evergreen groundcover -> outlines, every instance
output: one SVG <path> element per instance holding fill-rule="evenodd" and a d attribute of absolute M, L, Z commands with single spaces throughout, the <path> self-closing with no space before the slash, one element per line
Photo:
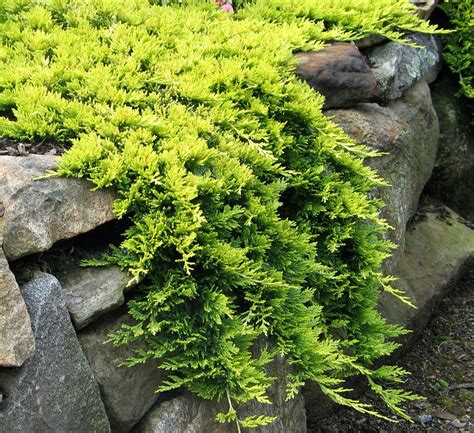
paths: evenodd
<path fill-rule="evenodd" d="M 241 6 L 235 14 L 222 13 L 212 2 L 189 0 L 182 6 L 142 0 L 1 0 L 0 5 L 0 136 L 31 142 L 46 140 L 71 145 L 53 175 L 86 178 L 99 188 L 114 187 L 118 192 L 114 210 L 119 219 L 127 215 L 132 223 L 119 247 L 94 265 L 114 263 L 131 272 L 134 282 L 140 281 L 138 294 L 128 305 L 135 322 L 111 337 L 112 344 L 146 343 L 147 350 L 138 350 L 130 365 L 156 357 L 170 374 L 161 391 L 184 387 L 203 398 L 227 399 L 230 411 L 218 415 L 217 422 L 235 422 L 237 429 L 267 424 L 273 419 L 258 414 L 241 420 L 233 405 L 249 401 L 269 402 L 265 392 L 274 379 L 266 374 L 265 365 L 279 354 L 291 365 L 287 398 L 294 397 L 306 381 L 315 381 L 332 400 L 372 414 L 371 407 L 346 397 L 344 379 L 361 374 L 392 411 L 407 419 L 402 403 L 417 397 L 396 387 L 406 372 L 395 366 L 373 367 L 375 361 L 398 347 L 390 338 L 406 332 L 399 327 L 387 323 L 375 309 L 381 289 L 388 290 L 410 302 L 390 287 L 390 278 L 380 273 L 381 264 L 393 246 L 382 238 L 388 226 L 379 216 L 381 204 L 370 192 L 385 183 L 373 170 L 363 165 L 363 159 L 375 152 L 356 144 L 322 113 L 323 98 L 294 76 L 294 51 L 319 50 L 330 40 L 353 40 L 377 33 L 402 42 L 404 30 L 432 32 L 433 28 L 416 17 L 407 1 L 389 0 L 256 0 Z M 266 341 L 268 346 L 256 355 L 251 351 L 257 339 Z"/>
<path fill-rule="evenodd" d="M 449 18 L 453 31 L 445 35 L 443 38 L 445 45 L 444 58 L 452 71 L 459 75 L 459 81 L 461 89 L 459 93 L 467 98 L 474 99 L 474 8 L 471 0 L 445 0 L 440 6 Z"/>

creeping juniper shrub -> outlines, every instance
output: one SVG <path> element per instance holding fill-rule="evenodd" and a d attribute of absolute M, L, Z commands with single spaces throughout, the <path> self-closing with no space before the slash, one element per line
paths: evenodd
<path fill-rule="evenodd" d="M 362 161 L 375 152 L 356 144 L 322 113 L 323 98 L 294 76 L 294 51 L 322 49 L 324 41 L 357 39 L 375 33 L 403 41 L 403 30 L 435 30 L 414 15 L 412 6 L 398 0 L 254 0 L 231 16 L 208 2 L 188 1 L 184 7 L 155 5 L 143 0 L 3 0 L 0 5 L 0 113 L 0 136 L 32 141 L 51 140 L 72 145 L 60 160 L 56 175 L 90 179 L 98 188 L 114 187 L 119 194 L 113 208 L 118 218 L 128 215 L 132 222 L 120 247 L 97 264 L 114 263 L 129 271 L 140 284 L 139 293 L 128 305 L 136 324 L 125 326 L 111 338 L 113 344 L 148 343 L 127 362 L 130 366 L 157 357 L 169 374 L 160 391 L 183 387 L 206 399 L 226 398 L 230 409 L 217 420 L 237 422 L 237 428 L 264 425 L 273 419 L 256 415 L 241 421 L 233 405 L 253 400 L 269 403 L 266 391 L 274 379 L 266 374 L 266 365 L 277 355 L 283 355 L 291 366 L 286 396 L 292 399 L 307 380 L 315 381 L 333 401 L 373 414 L 371 407 L 345 396 L 344 379 L 360 373 L 395 413 L 407 419 L 401 404 L 417 397 L 388 384 L 401 382 L 404 371 L 394 366 L 372 367 L 375 360 L 392 352 L 398 345 L 386 339 L 406 332 L 400 327 L 386 323 L 375 307 L 382 287 L 409 302 L 389 287 L 390 277 L 381 276 L 380 267 L 393 246 L 381 238 L 388 225 L 379 217 L 381 203 L 368 193 L 385 182 Z M 256 356 L 251 350 L 262 335 L 269 345 Z"/>
<path fill-rule="evenodd" d="M 445 44 L 444 51 L 444 58 L 452 71 L 459 75 L 461 89 L 460 93 L 468 98 L 474 98 L 474 8 L 471 0 L 445 0 L 440 6 L 447 15 L 453 27 L 453 32 L 444 35 L 443 38 Z"/>

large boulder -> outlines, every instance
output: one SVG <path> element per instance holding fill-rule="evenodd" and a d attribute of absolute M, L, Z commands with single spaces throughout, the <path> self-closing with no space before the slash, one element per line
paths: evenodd
<path fill-rule="evenodd" d="M 313 88 L 325 96 L 324 108 L 346 107 L 361 102 L 367 102 L 376 99 L 379 95 L 379 90 L 375 76 L 365 59 L 354 44 L 341 42 L 332 44 L 320 51 L 312 52 L 304 52 L 296 54 L 297 62 L 296 76 L 307 82 Z"/>
<path fill-rule="evenodd" d="M 4 398 L 0 405 L 0 433 L 26 432 L 45 433 L 58 433 L 71 432 L 92 433 L 96 432 L 105 433 L 110 432 L 109 424 L 92 371 L 81 349 L 67 311 L 58 282 L 53 276 L 39 272 L 32 281 L 21 288 L 31 319 L 36 342 L 36 352 L 18 369 L 0 369 L 0 385 Z"/>
<path fill-rule="evenodd" d="M 82 267 L 75 264 L 62 266 L 58 271 L 54 273 L 60 282 L 67 307 L 71 315 L 75 328 L 79 330 L 83 328 L 100 316 L 105 313 L 121 306 L 124 302 L 124 293 L 131 278 L 129 274 L 120 270 L 118 266 L 96 267 Z"/>
<path fill-rule="evenodd" d="M 237 430 L 234 423 L 222 424 L 218 423 L 215 419 L 217 412 L 228 412 L 227 402 L 206 401 L 188 393 L 163 403 L 157 404 L 143 419 L 133 431 L 135 433 L 233 433 Z M 268 373 L 277 378 L 270 388 L 268 394 L 273 405 L 250 402 L 237 408 L 239 417 L 243 418 L 253 415 L 264 415 L 278 417 L 275 421 L 267 426 L 243 431 L 258 433 L 280 433 L 284 432 L 299 433 L 306 433 L 306 415 L 303 396 L 299 394 L 295 399 L 286 401 L 286 376 L 288 372 L 288 366 L 281 358 L 277 358 L 268 366 Z"/>
<path fill-rule="evenodd" d="M 131 324 L 132 320 L 124 307 L 106 315 L 101 319 L 93 323 L 79 334 L 79 339 L 85 354 L 92 368 L 100 389 L 103 401 L 114 433 L 128 432 L 136 424 L 158 399 L 159 393 L 155 392 L 165 377 L 164 371 L 158 369 L 158 362 L 150 361 L 143 365 L 136 365 L 132 367 L 122 366 L 123 362 L 134 355 L 133 349 L 146 348 L 134 344 L 116 347 L 106 341 L 111 333 L 115 332 L 124 324 Z"/>
<path fill-rule="evenodd" d="M 464 265 L 474 259 L 474 230 L 465 225 L 460 217 L 450 209 L 443 205 L 428 202 L 417 217 L 418 222 L 411 227 L 406 238 L 405 252 L 395 271 L 395 275 L 398 279 L 393 285 L 406 293 L 417 308 L 416 309 L 395 300 L 391 294 L 383 293 L 379 302 L 379 310 L 390 322 L 403 325 L 414 331 L 411 337 L 415 336 L 424 328 L 432 313 L 433 309 L 442 297 L 448 287 L 459 277 Z"/>
<path fill-rule="evenodd" d="M 420 195 L 431 174 L 434 165 L 439 134 L 439 128 L 437 116 L 432 105 L 429 88 L 426 82 L 422 80 L 406 91 L 402 98 L 384 107 L 377 104 L 362 104 L 350 109 L 329 110 L 327 114 L 359 143 L 367 144 L 386 154 L 372 159 L 368 161 L 391 186 L 379 189 L 375 192 L 377 196 L 383 199 L 386 205 L 382 212 L 383 216 L 393 228 L 389 233 L 389 237 L 398 247 L 393 256 L 386 262 L 386 271 L 390 273 L 403 253 L 406 224 L 416 211 Z"/>
<path fill-rule="evenodd" d="M 436 77 L 440 70 L 441 66 L 441 52 L 435 39 L 432 35 L 427 35 L 418 33 L 414 33 L 407 36 L 409 42 L 418 46 L 416 47 L 391 41 L 379 46 L 374 47 L 366 53 L 369 62 L 380 87 L 385 100 L 394 100 L 401 97 L 405 91 L 422 78 L 431 83 Z"/>
<path fill-rule="evenodd" d="M 25 360 L 33 354 L 34 350 L 34 338 L 30 320 L 26 305 L 14 276 L 10 270 L 8 263 L 0 246 L 0 354 L 0 367 L 9 366 L 21 366 Z"/>
<path fill-rule="evenodd" d="M 472 119 L 472 114 L 466 106 L 466 101 L 455 95 L 458 90 L 457 78 L 446 72 L 432 87 L 433 105 L 438 115 L 440 126 L 440 137 L 434 172 L 431 180 L 427 187 L 430 195 L 442 201 L 466 219 L 474 223 L 474 123 Z"/>
<path fill-rule="evenodd" d="M 83 180 L 60 178 L 37 179 L 55 168 L 56 157 L 44 155 L 33 155 L 25 157 L 0 156 L 0 163 L 0 224 L 0 234 L 3 234 L 3 249 L 8 260 L 13 260 L 26 255 L 47 250 L 57 241 L 69 238 L 91 230 L 100 225 L 115 218 L 113 211 L 114 192 L 110 190 L 90 191 L 94 187 L 90 182 Z"/>

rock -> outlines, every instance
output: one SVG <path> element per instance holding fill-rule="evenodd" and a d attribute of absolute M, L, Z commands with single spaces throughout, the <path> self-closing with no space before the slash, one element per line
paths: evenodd
<path fill-rule="evenodd" d="M 416 44 L 423 48 L 417 48 L 396 42 L 390 42 L 376 47 L 370 50 L 366 53 L 368 60 L 372 67 L 373 72 L 378 82 L 384 97 L 387 101 L 397 99 L 416 82 L 423 78 L 429 83 L 435 79 L 441 67 L 441 54 L 435 39 L 432 35 L 416 34 L 407 35 L 410 42 Z"/>
<path fill-rule="evenodd" d="M 361 39 L 354 41 L 355 45 L 361 50 L 364 50 L 368 48 L 376 46 L 388 41 L 384 36 L 376 34 L 372 34 Z"/>
<path fill-rule="evenodd" d="M 429 86 L 424 81 L 420 81 L 407 91 L 400 100 L 394 101 L 385 107 L 374 104 L 362 104 L 350 109 L 328 110 L 327 114 L 333 116 L 333 120 L 358 142 L 367 144 L 387 154 L 368 161 L 391 186 L 377 190 L 376 195 L 384 200 L 386 205 L 381 214 L 395 230 L 389 231 L 389 238 L 399 247 L 385 265 L 385 271 L 390 273 L 403 253 L 406 224 L 416 211 L 420 195 L 431 174 L 434 164 L 439 134 L 438 120 L 431 102 Z"/>
<path fill-rule="evenodd" d="M 457 419 L 455 419 L 450 423 L 453 427 L 457 428 L 461 428 L 465 427 L 465 423 L 464 423 Z"/>
<path fill-rule="evenodd" d="M 383 293 L 379 303 L 379 308 L 382 314 L 391 322 L 403 325 L 413 330 L 411 340 L 424 328 L 437 302 L 443 295 L 446 288 L 457 279 L 465 264 L 474 258 L 474 230 L 464 225 L 453 211 L 443 205 L 437 206 L 431 202 L 426 205 L 426 211 L 419 216 L 420 221 L 413 226 L 407 234 L 405 252 L 394 274 L 399 279 L 394 285 L 408 294 L 417 309 L 412 308 L 400 302 L 395 302 L 391 294 Z"/>
<path fill-rule="evenodd" d="M 57 241 L 69 238 L 88 231 L 106 222 L 115 218 L 112 207 L 115 195 L 111 190 L 91 191 L 93 184 L 84 180 L 61 178 L 37 179 L 48 171 L 54 169 L 56 160 L 55 156 L 34 155 L 25 157 L 0 156 L 0 195 L 2 203 L 3 215 L 0 219 L 0 234 L 3 234 L 3 249 L 8 260 L 13 260 L 26 255 L 47 250 Z"/>
<path fill-rule="evenodd" d="M 166 432 L 181 433 L 234 433 L 236 429 L 235 424 L 219 424 L 214 418 L 219 411 L 227 412 L 228 408 L 225 402 L 206 401 L 188 393 L 185 394 L 166 402 L 157 404 L 143 419 L 133 431 L 135 433 L 162 433 Z M 285 379 L 288 371 L 285 362 L 279 357 L 269 365 L 269 373 L 278 378 L 268 392 L 272 405 L 250 402 L 237 408 L 240 419 L 253 415 L 261 415 L 278 416 L 277 420 L 267 426 L 250 430 L 244 429 L 244 431 L 259 433 L 280 433 L 284 432 L 299 433 L 306 433 L 306 417 L 303 398 L 300 393 L 294 400 L 285 401 Z"/>
<path fill-rule="evenodd" d="M 66 304 L 76 329 L 81 329 L 106 312 L 114 309 L 120 306 L 124 303 L 124 292 L 131 277 L 117 266 L 97 267 L 83 267 L 75 265 L 69 265 L 61 268 L 55 275 L 60 281 Z"/>
<path fill-rule="evenodd" d="M 457 420 L 457 417 L 453 414 L 444 410 L 439 410 L 434 412 L 434 416 L 440 419 L 451 421 L 453 421 Z"/>
<path fill-rule="evenodd" d="M 36 350 L 33 356 L 25 362 L 20 369 L 0 369 L 0 387 L 4 394 L 4 399 L 0 406 L 0 433 L 24 432 L 45 433 L 55 432 L 59 433 L 68 432 L 110 432 L 110 428 L 93 374 L 79 344 L 62 296 L 58 281 L 51 275 L 38 273 L 32 281 L 21 288 L 31 319 L 36 342 Z"/>
<path fill-rule="evenodd" d="M 320 51 L 299 53 L 295 55 L 298 61 L 296 74 L 299 78 L 307 82 L 313 88 L 325 96 L 325 108 L 346 107 L 361 102 L 371 101 L 378 97 L 379 93 L 375 77 L 365 59 L 354 44 L 341 42 L 333 44 Z"/>
<path fill-rule="evenodd" d="M 426 20 L 431 16 L 431 14 L 437 6 L 439 2 L 438 0 L 411 0 L 409 1 L 417 6 L 417 12 L 419 17 Z"/>
<path fill-rule="evenodd" d="M 457 79 L 450 74 L 444 74 L 432 87 L 433 105 L 438 115 L 440 126 L 440 137 L 434 172 L 427 189 L 429 195 L 442 201 L 462 216 L 474 223 L 474 135 L 472 118 L 463 99 L 455 96 L 458 89 Z"/>
<path fill-rule="evenodd" d="M 432 422 L 433 420 L 433 416 L 428 414 L 424 414 L 419 416 L 418 415 L 418 420 L 423 424 L 427 424 Z"/>
<path fill-rule="evenodd" d="M 29 315 L 21 293 L 14 276 L 10 270 L 6 259 L 0 247 L 0 366 L 21 366 L 25 360 L 33 354 L 35 345 L 34 338 Z"/>
<path fill-rule="evenodd" d="M 149 361 L 143 365 L 137 365 L 132 367 L 120 366 L 125 360 L 133 356 L 132 350 L 138 347 L 133 345 L 114 347 L 110 344 L 104 344 L 109 334 L 119 329 L 122 324 L 129 324 L 133 322 L 128 314 L 125 307 L 106 315 L 100 320 L 93 323 L 79 334 L 79 339 L 85 354 L 94 372 L 95 377 L 98 383 L 104 404 L 114 433 L 128 432 L 143 416 L 158 399 L 159 393 L 155 392 L 165 377 L 165 373 L 158 368 L 158 362 Z"/>

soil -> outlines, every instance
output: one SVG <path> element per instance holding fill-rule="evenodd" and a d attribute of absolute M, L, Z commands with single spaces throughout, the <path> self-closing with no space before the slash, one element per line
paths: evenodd
<path fill-rule="evenodd" d="M 65 148 L 61 145 L 57 143 L 53 143 L 44 141 L 37 143 L 32 143 L 20 141 L 13 140 L 4 138 L 0 138 L 0 156 L 4 155 L 13 156 L 25 156 L 31 154 L 37 154 L 60 155 L 65 151 Z"/>
<path fill-rule="evenodd" d="M 403 388 L 424 396 L 427 400 L 412 402 L 407 407 L 407 411 L 414 422 L 409 422 L 387 414 L 387 409 L 373 396 L 368 393 L 360 399 L 370 403 L 381 413 L 390 417 L 396 422 L 391 422 L 365 415 L 343 408 L 329 417 L 319 421 L 317 425 L 308 425 L 308 433 L 400 433 L 404 432 L 423 433 L 474 433 L 474 268 L 471 268 L 441 303 L 421 337 L 407 354 L 398 364 L 411 373 Z"/>

